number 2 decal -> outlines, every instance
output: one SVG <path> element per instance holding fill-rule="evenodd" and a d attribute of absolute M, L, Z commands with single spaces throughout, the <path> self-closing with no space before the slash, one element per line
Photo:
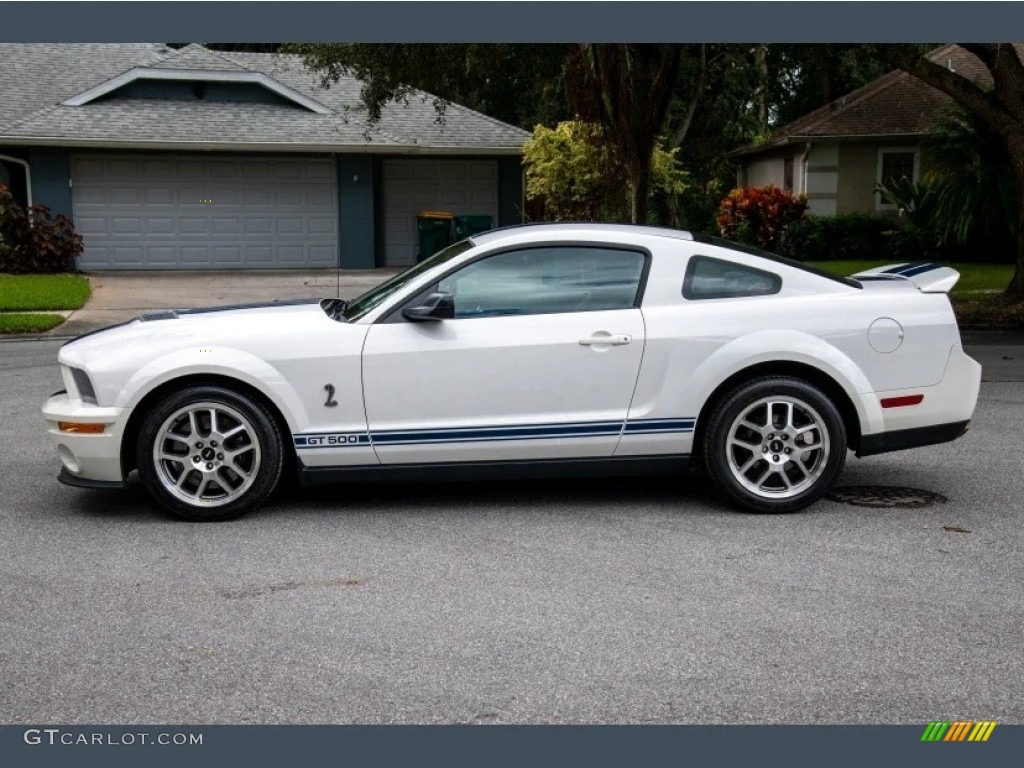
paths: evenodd
<path fill-rule="evenodd" d="M 332 384 L 325 384 L 324 389 L 327 393 L 327 397 L 325 403 L 324 402 L 325 407 L 336 407 L 338 404 L 336 400 L 334 400 L 335 388 Z"/>

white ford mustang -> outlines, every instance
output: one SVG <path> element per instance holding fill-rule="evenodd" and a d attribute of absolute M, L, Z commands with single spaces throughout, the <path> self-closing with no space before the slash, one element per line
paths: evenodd
<path fill-rule="evenodd" d="M 58 355 L 66 390 L 47 399 L 42 411 L 63 466 L 58 479 L 76 487 L 121 487 L 133 469 L 158 503 L 189 520 L 223 520 L 251 510 L 266 499 L 287 469 L 307 485 L 344 480 L 676 472 L 698 458 L 731 505 L 756 512 L 787 512 L 808 506 L 830 490 L 850 448 L 860 456 L 954 440 L 966 431 L 979 391 L 981 368 L 964 353 L 947 293 L 959 277 L 953 269 L 929 264 L 895 265 L 842 279 L 716 239 L 656 228 L 594 224 L 547 224 L 496 230 L 459 242 L 349 303 L 337 299 L 153 313 L 66 343 Z"/>

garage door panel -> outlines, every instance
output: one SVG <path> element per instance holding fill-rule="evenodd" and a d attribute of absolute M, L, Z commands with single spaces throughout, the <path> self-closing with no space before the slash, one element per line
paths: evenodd
<path fill-rule="evenodd" d="M 143 230 L 141 219 L 132 217 L 116 217 L 111 219 L 112 231 L 113 235 L 141 235 Z"/>
<path fill-rule="evenodd" d="M 146 262 L 151 265 L 172 268 L 177 265 L 177 249 L 173 246 L 148 246 L 145 251 Z"/>
<path fill-rule="evenodd" d="M 265 237 L 273 234 L 273 220 L 269 217 L 260 218 L 248 216 L 244 219 L 245 229 L 245 235 L 248 237 L 256 236 Z"/>
<path fill-rule="evenodd" d="M 85 252 L 80 262 L 84 269 L 329 267 L 337 260 L 338 200 L 333 159 L 325 158 L 289 158 L 212 156 L 110 156 L 84 155 L 72 157 L 73 201 L 76 225 L 84 237 Z"/>
<path fill-rule="evenodd" d="M 237 236 L 242 234 L 242 223 L 238 217 L 216 217 L 212 219 L 212 233 L 215 235 L 230 235 Z"/>
<path fill-rule="evenodd" d="M 209 222 L 205 217 L 201 218 L 195 217 L 180 217 L 178 220 L 179 234 L 184 235 L 201 235 L 205 236 L 209 234 Z"/>
<path fill-rule="evenodd" d="M 421 210 L 445 210 L 457 214 L 487 214 L 497 223 L 498 206 L 497 163 L 492 160 L 458 160 L 450 159 L 412 160 L 396 159 L 383 162 L 383 176 L 385 264 L 404 267 L 415 262 L 419 250 L 416 216 Z"/>
<path fill-rule="evenodd" d="M 113 257 L 113 262 L 122 268 L 132 268 L 140 266 L 144 263 L 143 256 L 143 248 L 140 246 L 115 246 L 110 249 Z"/>
<path fill-rule="evenodd" d="M 175 191 L 169 187 L 148 187 L 143 190 L 142 196 L 144 205 L 149 206 L 169 206 L 174 204 L 175 200 Z"/>

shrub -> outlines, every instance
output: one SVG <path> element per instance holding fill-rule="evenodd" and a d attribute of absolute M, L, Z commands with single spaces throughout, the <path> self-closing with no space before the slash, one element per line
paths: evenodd
<path fill-rule="evenodd" d="M 777 250 L 785 228 L 805 216 L 808 204 L 805 195 L 795 196 L 772 185 L 764 187 L 753 187 L 737 188 L 730 191 L 720 204 L 717 222 L 721 235 L 727 239 L 773 251 Z"/>
<path fill-rule="evenodd" d="M 940 245 L 936 237 L 926 231 L 900 225 L 894 219 L 866 214 L 848 214 L 826 217 L 809 216 L 786 226 L 777 252 L 787 257 L 802 261 L 884 260 L 892 262 L 932 260 L 951 260 L 957 255 L 952 249 Z"/>
<path fill-rule="evenodd" d="M 531 138 L 524 147 L 524 163 L 526 175 L 526 198 L 532 202 L 543 201 L 544 216 L 558 220 L 629 220 L 630 214 L 628 175 L 614 148 L 607 140 L 600 125 L 576 120 L 561 122 L 554 128 L 537 125 Z M 658 148 L 651 159 L 651 197 L 656 202 L 674 201 L 686 187 L 686 174 L 677 168 L 676 151 Z"/>
<path fill-rule="evenodd" d="M 75 257 L 81 254 L 83 249 L 82 238 L 74 230 L 72 222 L 63 215 L 53 216 L 45 206 L 36 205 L 26 209 L 16 202 L 7 187 L 0 185 L 0 272 L 18 273 L 63 272 L 73 269 Z"/>

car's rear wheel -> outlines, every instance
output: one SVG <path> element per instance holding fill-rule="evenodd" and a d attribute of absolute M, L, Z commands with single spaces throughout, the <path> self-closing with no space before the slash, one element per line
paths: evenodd
<path fill-rule="evenodd" d="M 138 437 L 137 456 L 140 478 L 150 494 L 163 507 L 176 516 L 191 521 L 217 521 L 235 518 L 256 508 L 270 495 L 280 478 L 284 453 L 281 434 L 274 419 L 262 404 L 247 396 L 224 387 L 203 385 L 186 388 L 163 399 L 145 417 Z"/>
<path fill-rule="evenodd" d="M 845 427 L 839 411 L 826 394 L 808 382 L 788 377 L 771 377 L 750 381 L 727 394 L 718 404 L 710 418 L 703 447 L 706 466 L 717 486 L 732 505 L 745 511 L 779 513 L 797 511 L 814 503 L 829 491 L 843 466 L 847 449 Z"/>

